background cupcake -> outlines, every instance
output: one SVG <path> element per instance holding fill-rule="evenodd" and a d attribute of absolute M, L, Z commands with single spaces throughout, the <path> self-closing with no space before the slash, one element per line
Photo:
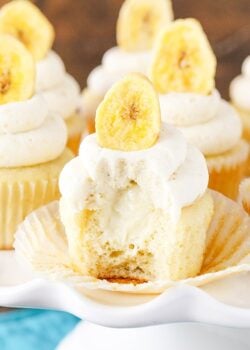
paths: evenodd
<path fill-rule="evenodd" d="M 33 210 L 58 198 L 58 177 L 63 167 L 72 157 L 72 153 L 65 148 L 67 140 L 67 131 L 65 123 L 60 116 L 49 111 L 46 103 L 41 94 L 34 93 L 35 81 L 35 64 L 32 56 L 22 43 L 12 36 L 1 33 L 0 38 L 0 249 L 12 249 L 14 234 L 20 222 Z"/>
<path fill-rule="evenodd" d="M 51 51 L 55 35 L 54 30 L 51 24 L 36 6 L 25 0 L 14 0 L 3 6 L 0 10 L 0 33 L 8 33 L 18 38 L 32 54 L 36 62 L 36 91 L 43 94 L 45 100 L 48 105 L 50 111 L 58 113 L 66 122 L 68 129 L 68 146 L 75 152 L 77 152 L 80 139 L 84 126 L 84 121 L 78 110 L 80 99 L 80 87 L 74 78 L 66 72 L 64 64 L 60 57 L 53 51 Z"/>
<path fill-rule="evenodd" d="M 233 81 L 231 82 L 229 91 L 231 100 L 233 105 L 236 109 L 241 118 L 243 126 L 243 136 L 246 141 L 250 144 L 250 55 L 244 61 L 242 67 L 242 74 L 233 79 Z M 248 176 L 250 173 L 250 159 L 248 162 L 247 170 Z"/>
<path fill-rule="evenodd" d="M 186 19 L 176 21 L 165 29 L 160 34 L 156 42 L 150 76 L 159 94 L 163 121 L 171 124 L 179 128 L 189 142 L 199 148 L 206 157 L 210 176 L 209 187 L 218 191 L 234 199 L 237 197 L 239 184 L 245 173 L 248 155 L 248 144 L 241 139 L 242 129 L 241 120 L 233 108 L 226 101 L 222 100 L 219 93 L 215 88 L 216 59 L 204 32 L 199 22 L 193 19 Z"/>
<path fill-rule="evenodd" d="M 101 65 L 95 68 L 89 75 L 87 81 L 87 88 L 83 91 L 82 106 L 82 110 L 88 121 L 90 131 L 94 131 L 94 121 L 96 109 L 106 93 L 113 84 L 127 74 L 133 72 L 147 73 L 151 56 L 151 50 L 155 37 L 160 29 L 173 19 L 172 6 L 170 0 L 126 0 L 121 7 L 117 23 L 117 46 L 110 49 L 103 56 Z"/>

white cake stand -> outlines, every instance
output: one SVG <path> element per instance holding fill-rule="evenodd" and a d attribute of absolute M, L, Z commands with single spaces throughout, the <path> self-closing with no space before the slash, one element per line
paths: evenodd
<path fill-rule="evenodd" d="M 76 328 L 59 346 L 58 350 L 111 350 L 115 349 L 124 350 L 161 350 L 165 349 L 178 350 L 212 350 L 250 350 L 250 274 L 245 274 L 208 285 L 202 289 L 182 285 L 171 289 L 158 297 L 132 295 L 110 292 L 85 290 L 77 291 L 64 284 L 51 282 L 34 277 L 31 272 L 17 264 L 12 252 L 0 252 L 0 305 L 6 307 L 29 307 L 53 309 L 69 312 L 85 320 L 79 324 Z"/>

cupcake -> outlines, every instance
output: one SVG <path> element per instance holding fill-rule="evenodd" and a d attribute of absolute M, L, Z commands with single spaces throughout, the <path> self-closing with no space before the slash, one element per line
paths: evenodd
<path fill-rule="evenodd" d="M 213 199 L 207 191 L 208 173 L 205 159 L 199 150 L 188 144 L 179 131 L 165 124 L 161 125 L 158 97 L 151 84 L 144 76 L 134 73 L 125 77 L 111 88 L 98 108 L 96 118 L 96 133 L 85 138 L 81 144 L 79 156 L 67 164 L 60 177 L 60 188 L 62 196 L 60 202 L 60 216 L 64 225 L 69 247 L 69 253 L 74 270 L 85 276 L 112 281 L 134 282 L 138 283 L 168 279 L 175 280 L 195 276 L 200 271 L 205 249 L 206 233 L 213 214 Z"/>
<path fill-rule="evenodd" d="M 241 118 L 243 126 L 243 136 L 246 141 L 250 144 L 250 56 L 244 60 L 242 67 L 242 74 L 233 79 L 230 85 L 230 91 L 229 89 L 230 98 L 234 107 L 237 111 Z M 250 174 L 250 160 L 248 160 L 247 173 Z"/>
<path fill-rule="evenodd" d="M 242 206 L 246 212 L 250 215 L 250 178 L 245 178 L 241 183 L 239 189 L 239 194 L 238 201 Z"/>
<path fill-rule="evenodd" d="M 65 121 L 68 128 L 68 146 L 75 152 L 77 152 L 81 136 L 84 126 L 84 118 L 79 114 L 80 91 L 80 87 L 74 78 L 66 72 L 64 64 L 62 60 L 51 48 L 53 44 L 55 35 L 54 30 L 51 24 L 35 5 L 26 0 L 14 0 L 2 7 L 0 11 L 0 33 L 8 33 L 18 38 L 32 54 L 36 62 L 36 93 L 42 93 L 50 111 L 59 114 Z"/>
<path fill-rule="evenodd" d="M 120 11 L 117 23 L 117 46 L 110 49 L 103 56 L 101 65 L 92 70 L 87 79 L 87 86 L 83 92 L 82 101 L 82 111 L 88 122 L 88 129 L 90 133 L 95 131 L 94 120 L 97 107 L 106 93 L 113 84 L 127 74 L 134 72 L 139 72 L 143 74 L 147 73 L 148 68 L 151 56 L 151 50 L 156 35 L 161 27 L 172 20 L 173 16 L 172 6 L 170 0 L 126 0 L 123 4 Z"/>
<path fill-rule="evenodd" d="M 34 92 L 35 82 L 35 64 L 31 54 L 20 41 L 7 34 L 0 34 L 0 41 L 0 249 L 12 249 L 14 234 L 18 226 L 31 211 L 59 197 L 58 178 L 63 167 L 72 157 L 71 152 L 65 148 L 67 137 L 67 130 L 64 122 L 60 116 L 49 111 L 46 103 L 42 95 Z"/>
<path fill-rule="evenodd" d="M 160 111 L 158 98 L 150 82 L 143 75 L 131 74 L 113 86 L 97 110 L 96 125 L 96 133 L 85 138 L 81 144 L 79 156 L 66 165 L 60 176 L 61 199 L 42 207 L 30 214 L 18 228 L 14 245 L 16 256 L 36 273 L 50 280 L 63 282 L 89 298 L 96 298 L 98 291 L 104 291 L 110 300 L 119 292 L 138 294 L 158 294 L 172 287 L 189 285 L 197 287 L 235 275 L 250 272 L 250 219 L 244 210 L 235 202 L 215 191 L 207 190 L 208 174 L 205 158 L 197 148 L 188 144 L 181 132 L 169 125 L 160 122 Z"/>
<path fill-rule="evenodd" d="M 248 154 L 248 144 L 241 138 L 242 132 L 242 124 L 240 118 L 234 109 L 225 101 L 221 98 L 219 93 L 215 88 L 216 59 L 205 34 L 199 22 L 194 19 L 180 19 L 167 26 L 159 35 L 156 41 L 150 71 L 150 77 L 159 95 L 161 110 L 162 120 L 177 127 L 184 135 L 188 142 L 197 147 L 204 155 L 207 161 L 209 173 L 209 187 L 220 192 L 233 199 L 237 197 L 239 183 L 244 175 L 246 169 Z"/>

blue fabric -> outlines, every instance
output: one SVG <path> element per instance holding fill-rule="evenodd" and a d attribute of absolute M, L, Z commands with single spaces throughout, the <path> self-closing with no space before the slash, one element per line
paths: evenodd
<path fill-rule="evenodd" d="M 0 314 L 0 350 L 54 350 L 62 338 L 75 327 L 79 320 L 75 317 L 69 314 L 61 312 L 38 310 L 18 310 Z"/>

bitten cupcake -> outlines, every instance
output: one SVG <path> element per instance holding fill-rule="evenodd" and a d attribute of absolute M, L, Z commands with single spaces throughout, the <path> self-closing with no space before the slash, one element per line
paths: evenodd
<path fill-rule="evenodd" d="M 95 68 L 89 75 L 86 88 L 83 92 L 82 105 L 83 113 L 88 121 L 89 129 L 90 133 L 94 131 L 94 121 L 96 110 L 99 104 L 108 90 L 113 84 L 127 74 L 134 72 L 138 72 L 146 74 L 148 69 L 151 56 L 151 50 L 156 35 L 161 28 L 173 19 L 172 5 L 170 0 L 126 0 L 123 4 L 120 11 L 117 23 L 117 29 L 116 33 L 117 39 L 117 46 L 110 49 L 103 56 L 101 65 Z"/>
<path fill-rule="evenodd" d="M 243 177 L 246 169 L 248 154 L 248 144 L 241 138 L 242 126 L 240 118 L 234 109 L 225 101 L 221 98 L 219 93 L 215 88 L 216 59 L 205 34 L 199 22 L 194 19 L 180 19 L 167 26 L 159 35 L 156 41 L 150 74 L 153 83 L 159 95 L 162 117 L 164 121 L 177 127 L 184 135 L 189 142 L 198 148 L 206 157 L 210 176 L 209 187 L 218 191 L 233 199 L 237 197 L 239 183 Z"/>
<path fill-rule="evenodd" d="M 207 190 L 208 180 L 208 172 L 205 158 L 197 148 L 188 144 L 181 132 L 169 125 L 161 123 L 158 97 L 151 84 L 145 77 L 135 73 L 127 76 L 113 86 L 98 108 L 96 118 L 96 133 L 85 138 L 81 144 L 79 156 L 68 163 L 63 170 L 60 176 L 61 199 L 42 207 L 30 214 L 18 228 L 14 245 L 16 256 L 30 266 L 34 273 L 38 273 L 49 280 L 63 282 L 89 298 L 96 298 L 96 291 L 105 291 L 105 295 L 112 299 L 114 291 L 137 294 L 159 294 L 172 287 L 189 285 L 197 288 L 233 275 L 239 275 L 250 271 L 249 257 L 250 251 L 250 219 L 244 210 L 235 202 L 215 191 Z"/>
<path fill-rule="evenodd" d="M 18 38 L 32 54 L 36 62 L 36 91 L 43 94 L 50 111 L 58 113 L 65 121 L 68 128 L 68 145 L 75 153 L 77 152 L 81 136 L 84 126 L 84 118 L 79 114 L 80 94 L 80 87 L 74 78 L 66 72 L 64 64 L 62 60 L 51 48 L 53 44 L 55 35 L 54 30 L 51 24 L 38 8 L 29 1 L 25 0 L 14 0 L 2 7 L 0 11 L 0 33 L 8 33 Z"/>
<path fill-rule="evenodd" d="M 67 137 L 67 130 L 64 122 L 60 116 L 49 111 L 46 103 L 40 94 L 34 94 L 35 78 L 35 64 L 32 56 L 22 43 L 12 36 L 1 33 L 0 38 L 0 249 L 12 249 L 14 234 L 18 226 L 31 211 L 59 197 L 58 184 L 58 177 L 65 163 L 72 159 L 72 153 L 65 148 Z"/>
<path fill-rule="evenodd" d="M 195 276 L 201 269 L 205 247 L 206 233 L 213 214 L 213 199 L 207 191 L 208 173 L 205 159 L 199 150 L 188 144 L 179 131 L 166 125 L 161 125 L 158 97 L 149 81 L 139 74 L 131 74 L 122 79 L 111 88 L 98 108 L 96 118 L 96 133 L 85 138 L 80 146 L 80 155 L 66 165 L 60 177 L 60 187 L 62 195 L 60 202 L 61 219 L 65 226 L 69 247 L 69 253 L 75 270 L 86 276 L 113 281 L 138 283 L 168 279 L 175 280 Z"/>

